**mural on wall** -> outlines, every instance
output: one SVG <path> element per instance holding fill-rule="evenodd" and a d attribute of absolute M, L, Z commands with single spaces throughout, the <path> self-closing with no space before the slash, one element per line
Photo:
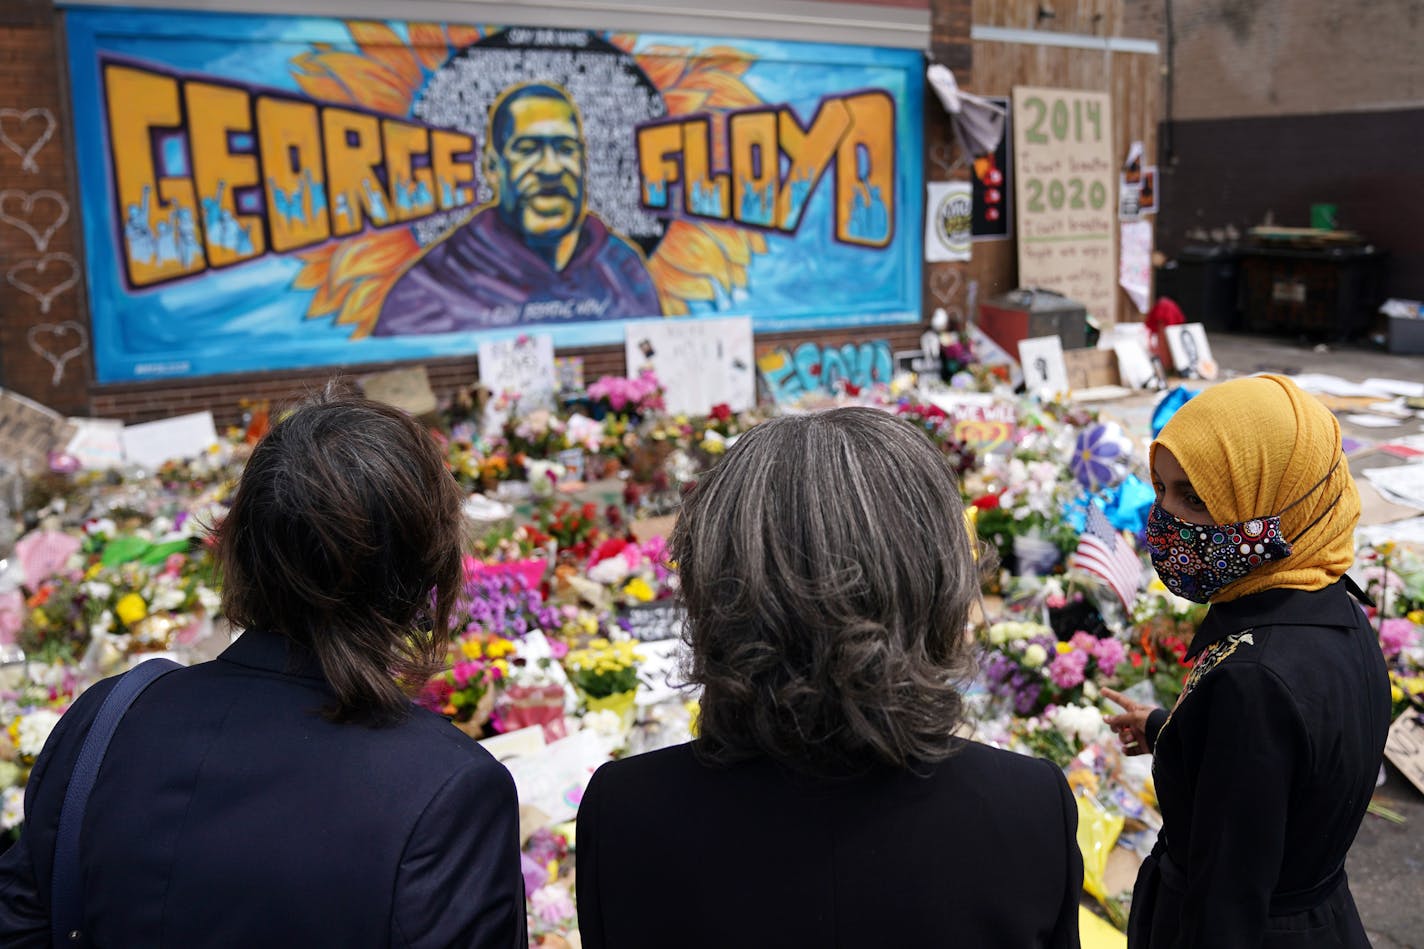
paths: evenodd
<path fill-rule="evenodd" d="M 470 353 L 483 340 L 540 329 L 562 346 L 619 343 L 625 319 L 749 315 L 760 332 L 919 320 L 919 191 L 922 187 L 920 54 L 902 50 L 560 30 L 218 15 L 75 10 L 68 28 L 95 354 L 100 382 Z"/>

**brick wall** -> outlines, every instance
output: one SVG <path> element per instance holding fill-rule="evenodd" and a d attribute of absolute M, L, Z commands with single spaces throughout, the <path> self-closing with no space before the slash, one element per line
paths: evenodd
<path fill-rule="evenodd" d="M 1410 0 L 1171 0 L 1174 35 L 1173 117 L 1180 120 L 1424 107 L 1424 69 L 1419 68 L 1424 44 L 1424 2 Z M 1123 0 L 1127 35 L 1157 37 L 1166 53 L 1165 0 Z"/>
<path fill-rule="evenodd" d="M 88 320 L 85 310 L 79 216 L 72 185 L 68 125 L 53 7 L 48 0 L 0 0 L 0 384 L 67 413 L 83 412 L 88 399 L 87 388 L 91 374 Z"/>

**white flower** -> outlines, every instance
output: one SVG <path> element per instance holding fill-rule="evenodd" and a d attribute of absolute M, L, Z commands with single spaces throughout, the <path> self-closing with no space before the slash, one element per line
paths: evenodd
<path fill-rule="evenodd" d="M 155 590 L 153 595 L 149 602 L 149 613 L 175 610 L 182 606 L 186 599 L 186 592 L 179 587 L 164 585 Z"/>
<path fill-rule="evenodd" d="M 611 557 L 601 561 L 588 571 L 588 578 L 601 585 L 610 586 L 620 583 L 628 577 L 630 571 L 627 561 L 621 557 Z"/>
<path fill-rule="evenodd" d="M 0 797 L 0 829 L 9 831 L 21 825 L 24 820 L 24 791 L 22 787 L 6 787 Z"/>
<path fill-rule="evenodd" d="M 608 709 L 589 712 L 583 716 L 583 729 L 591 730 L 605 738 L 619 738 L 622 734 L 622 719 L 618 713 Z"/>
<path fill-rule="evenodd" d="M 105 635 L 113 631 L 114 627 L 114 617 L 111 610 L 106 609 L 100 615 L 91 625 L 90 631 L 93 636 Z"/>
<path fill-rule="evenodd" d="M 215 591 L 203 585 L 199 585 L 196 589 L 196 596 L 204 611 L 213 616 L 220 612 L 221 602 L 221 596 Z"/>
<path fill-rule="evenodd" d="M 37 757 L 43 749 L 44 745 L 60 718 L 60 714 L 48 709 L 39 709 L 22 716 L 19 720 L 18 735 L 16 744 L 18 752 L 24 757 Z"/>
<path fill-rule="evenodd" d="M 112 536 L 117 530 L 117 524 L 111 519 L 107 518 L 104 518 L 93 521 L 85 526 L 85 531 L 92 535 L 105 535 Z"/>
<path fill-rule="evenodd" d="M 81 586 L 81 590 L 87 597 L 97 600 L 108 600 L 114 591 L 111 584 L 101 581 L 96 580 L 84 582 Z"/>
<path fill-rule="evenodd" d="M 1035 643 L 1031 643 L 1026 649 L 1023 655 L 1023 663 L 1026 668 L 1037 668 L 1042 666 L 1047 660 L 1047 651 L 1041 644 Z"/>
<path fill-rule="evenodd" d="M 1067 705 L 1055 709 L 1051 717 L 1053 725 L 1067 738 L 1075 739 L 1085 746 L 1098 740 L 1107 729 L 1101 711 L 1094 707 Z"/>

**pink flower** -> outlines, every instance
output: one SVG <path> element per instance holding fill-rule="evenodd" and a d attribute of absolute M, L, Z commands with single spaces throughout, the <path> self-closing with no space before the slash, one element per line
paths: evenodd
<path fill-rule="evenodd" d="M 1417 644 L 1418 640 L 1418 627 L 1410 620 L 1403 618 L 1386 619 L 1382 624 L 1379 635 L 1382 650 L 1386 658 L 1393 659 L 1402 651 Z"/>
<path fill-rule="evenodd" d="M 1106 638 L 1098 641 L 1094 655 L 1095 655 L 1100 671 L 1106 676 L 1114 676 L 1117 667 L 1124 661 L 1127 652 L 1122 642 L 1113 638 Z"/>
<path fill-rule="evenodd" d="M 1075 688 L 1083 683 L 1087 664 L 1089 657 L 1088 653 L 1077 650 L 1073 650 L 1056 656 L 1049 666 L 1049 675 L 1054 684 L 1063 689 Z"/>
<path fill-rule="evenodd" d="M 1075 632 L 1069 641 L 1074 650 L 1080 650 L 1090 655 L 1094 655 L 1098 641 L 1096 637 L 1085 631 L 1080 630 Z"/>

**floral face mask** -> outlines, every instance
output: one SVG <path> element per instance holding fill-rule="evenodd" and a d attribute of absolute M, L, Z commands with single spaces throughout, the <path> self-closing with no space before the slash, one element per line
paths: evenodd
<path fill-rule="evenodd" d="M 1221 590 L 1265 564 L 1283 559 L 1291 554 L 1294 544 L 1322 519 L 1338 501 L 1338 497 L 1291 541 L 1283 538 L 1280 519 L 1283 515 L 1309 497 L 1335 473 L 1339 461 L 1327 475 L 1304 495 L 1277 514 L 1224 525 L 1205 525 L 1189 522 L 1167 512 L 1159 502 L 1153 505 L 1146 524 L 1146 542 L 1154 568 L 1163 582 L 1174 594 L 1199 603 L 1207 603 Z"/>

